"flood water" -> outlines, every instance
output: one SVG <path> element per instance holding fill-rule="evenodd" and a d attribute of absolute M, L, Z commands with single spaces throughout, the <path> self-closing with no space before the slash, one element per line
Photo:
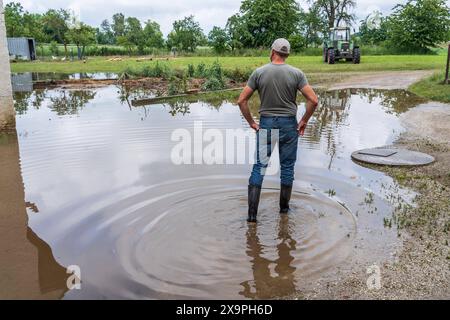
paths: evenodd
<path fill-rule="evenodd" d="M 358 149 L 385 145 L 394 141 L 402 131 L 397 115 L 422 101 L 406 91 L 346 90 L 320 93 L 321 104 L 304 137 L 300 139 L 291 214 L 284 218 L 278 214 L 279 179 L 276 174 L 265 179 L 257 226 L 246 224 L 247 186 L 251 164 L 209 164 L 204 161 L 197 164 L 175 164 L 171 156 L 179 141 L 173 141 L 172 134 L 179 128 L 191 133 L 192 149 L 196 143 L 207 145 L 205 135 L 194 134 L 200 125 L 203 133 L 216 128 L 225 138 L 227 129 L 248 129 L 236 105 L 237 93 L 213 94 L 134 108 L 131 99 L 144 96 L 142 92 L 126 92 L 115 85 L 93 90 L 48 90 L 16 93 L 17 129 L 21 170 L 24 186 L 29 228 L 50 247 L 56 263 L 65 268 L 74 265 L 81 267 L 81 290 L 64 290 L 64 299 L 95 298 L 143 298 L 164 299 L 187 298 L 276 298 L 307 290 L 319 278 L 332 278 L 336 271 L 356 267 L 358 271 L 385 260 L 399 244 L 396 229 L 384 227 L 383 218 L 390 217 L 398 199 L 412 197 L 408 190 L 403 190 L 384 174 L 361 166 L 350 159 L 350 153 Z M 239 142 L 234 150 L 224 149 L 225 156 L 230 152 L 247 153 L 248 145 Z M 252 111 L 256 117 L 258 100 L 251 102 Z M 298 117 L 305 109 L 301 102 Z M 60 288 L 66 283 L 63 276 Z"/>

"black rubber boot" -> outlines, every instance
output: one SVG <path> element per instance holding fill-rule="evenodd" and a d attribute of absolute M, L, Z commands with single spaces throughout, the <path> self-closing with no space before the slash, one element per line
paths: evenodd
<path fill-rule="evenodd" d="M 292 186 L 281 185 L 280 194 L 280 213 L 283 214 L 287 214 L 289 211 L 289 203 L 291 198 L 292 190 Z"/>
<path fill-rule="evenodd" d="M 259 202 L 260 201 L 261 187 L 260 187 L 253 185 L 249 185 L 248 188 L 248 217 L 247 221 L 252 223 L 256 223 L 257 221 L 257 217 Z"/>

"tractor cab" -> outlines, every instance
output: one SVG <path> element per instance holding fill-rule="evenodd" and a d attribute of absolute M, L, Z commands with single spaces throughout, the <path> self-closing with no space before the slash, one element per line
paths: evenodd
<path fill-rule="evenodd" d="M 337 27 L 335 28 L 331 28 L 327 39 L 324 44 L 324 62 L 328 62 L 329 64 L 333 64 L 341 59 L 345 59 L 347 61 L 352 61 L 357 64 L 360 63 L 360 54 L 359 47 L 352 42 L 351 38 L 350 27 Z"/>
<path fill-rule="evenodd" d="M 331 28 L 330 30 L 329 37 L 330 39 L 338 41 L 338 40 L 343 41 L 349 42 L 350 40 L 350 28 L 348 27 L 343 27 L 339 28 Z"/>

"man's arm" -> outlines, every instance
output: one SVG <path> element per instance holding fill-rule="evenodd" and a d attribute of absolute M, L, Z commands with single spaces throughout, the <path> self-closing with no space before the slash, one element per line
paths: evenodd
<path fill-rule="evenodd" d="M 302 94 L 306 99 L 306 111 L 301 120 L 298 126 L 298 129 L 299 135 L 303 136 L 308 122 L 315 111 L 317 107 L 318 103 L 318 98 L 316 94 L 310 85 L 306 85 L 300 90 Z"/>
<path fill-rule="evenodd" d="M 251 89 L 248 85 L 243 90 L 239 98 L 238 103 L 240 109 L 242 114 L 250 126 L 252 128 L 256 131 L 259 131 L 259 126 L 254 120 L 252 116 L 248 106 L 248 102 L 252 95 L 254 91 L 255 90 Z"/>

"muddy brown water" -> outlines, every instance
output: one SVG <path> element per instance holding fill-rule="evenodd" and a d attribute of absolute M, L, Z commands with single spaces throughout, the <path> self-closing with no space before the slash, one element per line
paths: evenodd
<path fill-rule="evenodd" d="M 398 115 L 422 101 L 406 91 L 345 90 L 320 93 L 321 104 L 304 137 L 300 139 L 291 214 L 284 218 L 278 214 L 278 176 L 268 176 L 265 180 L 257 226 L 246 224 L 246 190 L 251 164 L 175 165 L 170 157 L 177 142 L 171 140 L 172 133 L 180 128 L 192 133 L 200 122 L 204 130 L 217 129 L 225 135 L 227 129 L 248 129 L 235 103 L 236 93 L 206 95 L 138 108 L 131 107 L 130 99 L 145 96 L 143 92 L 124 92 L 121 88 L 110 86 L 93 91 L 47 90 L 16 93 L 17 127 L 20 156 L 2 157 L 0 163 L 20 162 L 24 187 L 29 229 L 48 247 L 38 270 L 48 276 L 48 268 L 80 266 L 82 283 L 80 290 L 65 290 L 64 298 L 174 299 L 179 298 L 279 298 L 309 289 L 317 279 L 333 279 L 337 270 L 365 270 L 368 266 L 388 259 L 399 245 L 396 229 L 384 226 L 383 219 L 390 217 L 400 198 L 409 200 L 415 195 L 400 188 L 385 174 L 357 165 L 350 158 L 351 151 L 392 143 L 402 131 Z M 258 100 L 254 99 L 250 105 L 256 117 Z M 237 144 L 237 153 L 246 152 L 246 144 Z M 58 274 L 59 285 L 53 287 L 63 288 L 66 280 Z M 204 139 L 193 134 L 192 143 Z M 300 102 L 299 117 L 305 106 Z M 2 145 L 16 142 L 6 139 Z"/>

